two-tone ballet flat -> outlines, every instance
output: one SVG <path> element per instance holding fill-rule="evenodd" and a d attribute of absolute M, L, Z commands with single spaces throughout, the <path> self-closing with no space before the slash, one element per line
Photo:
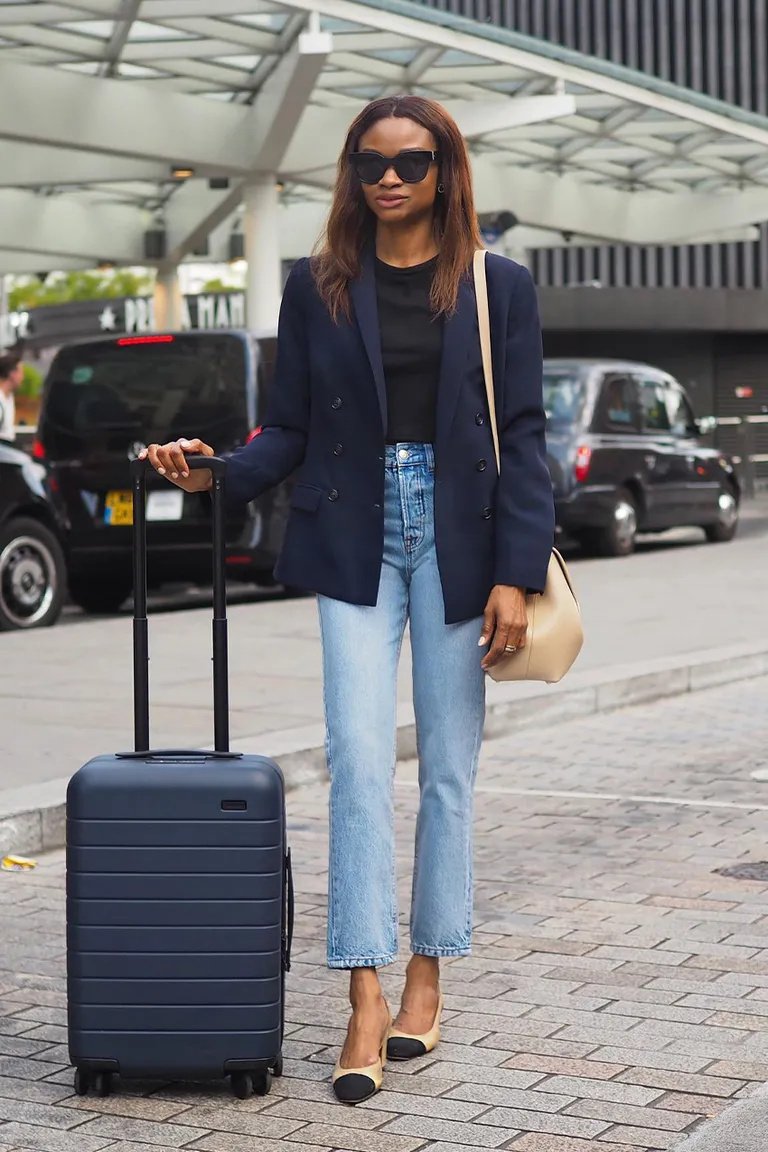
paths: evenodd
<path fill-rule="evenodd" d="M 392 1020 L 390 1015 L 382 1042 L 379 1059 L 373 1064 L 365 1067 L 349 1069 L 342 1067 L 339 1058 L 332 1076 L 333 1093 L 340 1102 L 350 1105 L 356 1105 L 368 1099 L 382 1088 L 384 1069 L 387 1056 L 387 1046 Z"/>
<path fill-rule="evenodd" d="M 432 1051 L 438 1044 L 440 1037 L 440 1020 L 443 1004 L 442 992 L 439 997 L 437 1009 L 431 1029 L 427 1033 L 420 1035 L 414 1035 L 391 1029 L 389 1035 L 386 1052 L 388 1060 L 401 1061 L 412 1059 Z"/>

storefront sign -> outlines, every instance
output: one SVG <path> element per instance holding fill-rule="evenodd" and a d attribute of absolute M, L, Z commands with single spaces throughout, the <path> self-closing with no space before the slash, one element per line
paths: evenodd
<path fill-rule="evenodd" d="M 105 299 L 42 307 L 0 316 L 0 346 L 8 348 L 20 344 L 36 347 L 44 347 L 111 334 L 134 333 L 139 334 L 151 332 L 157 329 L 154 301 L 151 297 L 129 297 L 116 299 Z M 223 292 L 184 296 L 181 300 L 181 330 L 210 329 L 222 330 L 246 327 L 245 293 L 240 292 Z"/>

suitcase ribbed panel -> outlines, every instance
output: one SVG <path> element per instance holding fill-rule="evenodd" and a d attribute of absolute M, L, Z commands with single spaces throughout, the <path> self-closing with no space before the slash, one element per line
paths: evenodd
<path fill-rule="evenodd" d="M 267 928 L 279 927 L 281 918 L 281 899 L 265 900 L 234 900 L 226 899 L 221 901 L 128 899 L 79 899 L 73 897 L 69 904 L 72 921 L 81 929 L 89 926 L 138 928 L 149 926 L 183 928 L 203 924 L 213 929 L 222 927 Z"/>
<path fill-rule="evenodd" d="M 273 762 L 257 757 L 222 760 L 174 755 L 140 758 L 102 757 L 90 762 L 71 780 L 68 797 L 67 924 L 70 1057 L 74 1064 L 105 1062 L 129 1076 L 224 1076 L 229 1061 L 251 1062 L 254 1068 L 265 1066 L 279 1054 L 282 1037 L 282 938 L 284 930 L 285 823 L 282 777 Z"/>
<path fill-rule="evenodd" d="M 214 874 L 197 872 L 178 875 L 166 874 L 79 873 L 77 879 L 77 896 L 86 899 L 104 900 L 133 899 L 183 900 L 188 897 L 191 888 L 201 900 L 214 900 L 221 897 L 222 891 L 226 891 L 230 900 L 246 900 L 251 898 L 257 886 L 266 895 L 272 894 L 271 883 L 273 879 L 276 893 L 283 877 L 276 873 L 273 878 L 257 872 L 223 873 Z"/>
<path fill-rule="evenodd" d="M 152 847 L 163 849 L 182 847 L 192 847 L 268 849 L 279 846 L 281 839 L 280 820 L 206 820 L 189 821 L 165 819 L 104 820 L 71 820 L 69 826 L 69 842 L 72 846 L 145 848 Z M 234 811 L 233 816 L 240 817 L 240 813 Z"/>
<path fill-rule="evenodd" d="M 122 981 L 134 979 L 139 969 L 143 980 L 162 981 L 248 980 L 254 977 L 255 967 L 252 953 L 151 953 L 108 953 L 108 979 Z M 90 982 L 102 982 L 105 969 L 105 954 L 96 952 L 82 953 L 69 951 L 68 970 L 71 987 L 73 978 Z M 272 954 L 262 953 L 258 959 L 258 977 L 265 977 L 281 969 L 281 952 L 277 950 Z"/>
<path fill-rule="evenodd" d="M 120 987 L 122 1005 L 132 1005 L 150 1003 L 162 1005 L 195 1005 L 200 1003 L 228 1005 L 247 1003 L 270 1003 L 279 998 L 280 986 L 279 957 L 275 956 L 277 962 L 274 975 L 268 978 L 258 980 L 238 979 L 212 979 L 208 980 L 184 979 L 168 980 L 122 979 Z M 91 979 L 87 981 L 73 977 L 69 983 L 77 1002 L 88 1002 L 90 1006 L 114 1004 L 114 983 L 110 980 Z"/>
<path fill-rule="evenodd" d="M 78 873 L 115 873 L 174 874 L 193 874 L 204 867 L 208 873 L 221 875 L 240 870 L 262 877 L 264 873 L 273 876 L 280 870 L 282 863 L 282 849 L 278 847 L 270 848 L 226 847 L 174 848 L 90 847 L 76 846 L 71 849 L 69 857 L 71 867 Z M 221 895 L 226 895 L 226 883 L 222 880 L 220 886 Z"/>

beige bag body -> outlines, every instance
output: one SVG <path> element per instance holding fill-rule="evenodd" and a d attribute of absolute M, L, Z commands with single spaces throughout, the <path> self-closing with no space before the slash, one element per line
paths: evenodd
<path fill-rule="evenodd" d="M 544 592 L 527 596 L 528 628 L 526 646 L 506 656 L 488 672 L 495 681 L 531 680 L 554 683 L 560 680 L 572 666 L 584 644 L 580 609 L 566 564 L 559 552 L 553 549 L 549 564 Z M 492 367 L 490 323 L 484 250 L 475 254 L 473 266 L 484 377 L 497 467 L 500 472 L 500 455 Z"/>

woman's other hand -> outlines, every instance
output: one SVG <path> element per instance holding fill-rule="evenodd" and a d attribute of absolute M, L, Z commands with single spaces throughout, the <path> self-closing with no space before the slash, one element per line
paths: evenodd
<path fill-rule="evenodd" d="M 481 667 L 486 671 L 503 659 L 509 648 L 522 649 L 526 643 L 528 622 L 525 590 L 517 587 L 497 585 L 492 589 L 484 613 L 482 634 L 478 646 L 486 646 L 489 642 L 491 646 L 481 663 Z"/>
<path fill-rule="evenodd" d="M 153 468 L 161 475 L 177 486 L 188 492 L 197 492 L 210 490 L 212 486 L 212 473 L 209 469 L 189 470 L 185 454 L 211 456 L 215 454 L 213 448 L 198 438 L 188 439 L 183 438 L 160 445 L 155 443 L 151 444 L 140 452 L 139 459 L 148 459 Z"/>

